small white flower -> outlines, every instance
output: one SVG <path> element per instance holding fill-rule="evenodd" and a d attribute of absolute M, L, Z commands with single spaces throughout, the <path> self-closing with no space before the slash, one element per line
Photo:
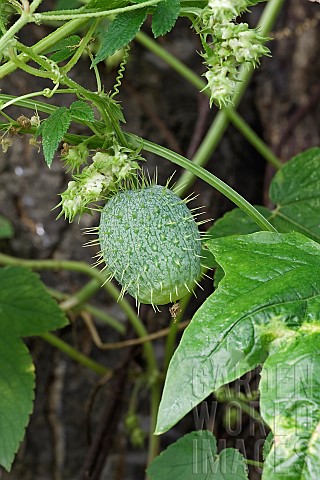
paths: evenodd
<path fill-rule="evenodd" d="M 87 194 L 99 195 L 102 191 L 104 186 L 105 176 L 99 173 L 96 173 L 90 177 L 89 176 L 83 184 L 82 187 L 84 191 L 84 195 Z"/>

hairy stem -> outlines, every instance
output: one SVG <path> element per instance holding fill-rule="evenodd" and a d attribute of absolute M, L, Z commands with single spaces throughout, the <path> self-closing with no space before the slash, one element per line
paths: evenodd
<path fill-rule="evenodd" d="M 126 7 L 109 10 L 99 11 L 87 12 L 83 10 L 78 14 L 76 10 L 62 11 L 54 11 L 34 14 L 34 18 L 36 22 L 40 22 L 48 20 L 63 21 L 67 21 L 73 19 L 87 19 L 115 15 L 129 11 L 150 6 L 156 5 L 161 0 L 147 0 L 147 1 L 130 5 Z"/>

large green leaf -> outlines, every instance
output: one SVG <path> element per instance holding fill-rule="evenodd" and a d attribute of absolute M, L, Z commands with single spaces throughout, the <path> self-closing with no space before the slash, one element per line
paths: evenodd
<path fill-rule="evenodd" d="M 200 430 L 187 434 L 171 445 L 154 460 L 147 470 L 148 477 L 152 480 L 176 480 L 180 478 L 186 480 L 193 480 L 196 475 L 197 480 L 204 480 L 208 479 L 208 468 L 214 464 L 217 455 L 217 448 L 216 439 L 210 431 L 202 431 Z"/>
<path fill-rule="evenodd" d="M 208 230 L 207 234 L 211 236 L 211 238 L 219 238 L 231 235 L 238 234 L 244 235 L 256 232 L 260 230 L 260 227 L 242 210 L 237 208 L 228 212 L 221 218 L 216 221 L 212 227 Z M 214 286 L 216 289 L 224 274 L 222 267 L 216 264 L 213 258 L 212 262 L 213 255 L 208 251 L 205 258 L 209 254 L 211 255 L 211 265 L 208 261 L 206 264 L 209 268 L 214 268 Z M 255 206 L 256 209 L 269 221 L 272 216 L 272 212 L 265 207 Z"/>
<path fill-rule="evenodd" d="M 280 232 L 286 232 L 294 230 L 299 231 L 310 238 L 320 242 L 320 148 L 312 148 L 295 157 L 284 165 L 277 173 L 272 182 L 270 188 L 270 197 L 272 202 L 278 206 L 273 213 L 272 223 Z"/>
<path fill-rule="evenodd" d="M 217 459 L 213 467 L 213 473 L 212 480 L 247 480 L 248 476 L 247 469 L 243 455 L 237 450 L 232 448 L 227 448 L 222 450 Z"/>
<path fill-rule="evenodd" d="M 19 337 L 38 334 L 63 326 L 67 323 L 64 315 L 54 300 L 48 294 L 38 276 L 30 271 L 21 267 L 6 267 L 0 269 L 0 419 L 0 464 L 9 470 L 20 442 L 23 438 L 25 429 L 32 409 L 34 394 L 34 367 L 27 349 Z"/>
<path fill-rule="evenodd" d="M 5 267 L 0 269 L 0 328 L 2 334 L 9 334 L 13 336 L 26 336 L 37 335 L 66 325 L 66 318 L 56 303 L 47 292 L 38 275 L 26 269 L 19 267 Z"/>
<path fill-rule="evenodd" d="M 295 157 L 286 163 L 277 173 L 273 179 L 270 186 L 270 198 L 277 207 L 272 211 L 262 207 L 256 207 L 268 220 L 271 223 L 282 233 L 294 231 L 298 231 L 320 243 L 320 148 L 312 148 Z M 261 229 L 240 209 L 235 209 L 226 214 L 211 227 L 208 232 L 213 238 L 236 234 L 248 234 Z"/>
<path fill-rule="evenodd" d="M 4 335 L 1 328 L 0 343 L 0 432 L 0 464 L 9 471 L 15 454 L 22 439 L 33 407 L 34 388 L 35 384 L 34 368 L 31 357 L 25 345 L 21 340 L 10 335 Z"/>
<path fill-rule="evenodd" d="M 199 308 L 185 332 L 169 366 L 163 394 L 159 410 L 156 433 L 162 433 L 166 431 L 217 388 L 235 379 L 264 361 L 267 355 L 267 342 L 263 326 L 268 324 L 280 316 L 289 328 L 298 328 L 304 319 L 311 320 L 318 318 L 320 311 L 320 245 L 298 233 L 282 234 L 267 232 L 259 232 L 254 234 L 243 236 L 230 236 L 208 242 L 208 246 L 225 272 L 225 277 L 221 281 L 217 290 Z"/>
<path fill-rule="evenodd" d="M 180 479 L 187 480 L 227 480 L 247 480 L 247 470 L 243 456 L 236 450 L 231 448 L 225 449 L 218 455 L 217 450 L 216 440 L 212 433 L 208 431 L 196 431 L 188 434 L 169 446 L 164 452 L 152 462 L 147 471 L 148 477 L 152 480 L 176 480 Z"/>
<path fill-rule="evenodd" d="M 118 14 L 108 27 L 107 31 L 102 34 L 102 40 L 100 48 L 93 63 L 95 65 L 102 61 L 133 40 L 133 39 L 139 31 L 147 16 L 148 8 L 142 8 Z"/>
<path fill-rule="evenodd" d="M 261 394 L 260 404 L 263 417 L 268 423 L 274 434 L 274 444 L 266 460 L 262 475 L 263 480 L 315 480 L 320 478 L 320 332 L 320 326 L 318 322 L 318 325 L 307 325 L 304 331 L 280 341 L 265 363 L 261 376 L 260 390 Z"/>

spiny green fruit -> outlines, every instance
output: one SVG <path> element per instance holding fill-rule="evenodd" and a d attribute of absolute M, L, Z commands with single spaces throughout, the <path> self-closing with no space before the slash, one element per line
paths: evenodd
<path fill-rule="evenodd" d="M 101 248 L 101 255 L 111 273 L 122 286 L 122 295 L 126 290 L 135 298 L 137 302 L 156 305 L 162 305 L 178 300 L 191 291 L 201 272 L 200 258 L 201 248 L 200 234 L 196 223 L 191 212 L 183 201 L 167 187 L 155 185 L 135 189 L 122 191 L 113 196 L 102 209 L 99 230 L 99 240 Z"/>

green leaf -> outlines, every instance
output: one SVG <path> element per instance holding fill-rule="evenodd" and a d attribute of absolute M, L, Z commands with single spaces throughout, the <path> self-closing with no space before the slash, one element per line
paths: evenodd
<path fill-rule="evenodd" d="M 270 186 L 270 197 L 273 203 L 278 206 L 272 211 L 262 207 L 256 207 L 279 232 L 288 232 L 297 231 L 320 243 L 320 224 L 319 220 L 320 198 L 320 148 L 312 148 L 295 157 L 286 163 L 277 173 L 273 179 Z M 238 234 L 248 234 L 261 230 L 241 209 L 235 209 L 226 214 L 213 225 L 207 232 L 214 238 L 218 238 L 229 235 Z"/>
<path fill-rule="evenodd" d="M 0 239 L 9 239 L 13 237 L 14 235 L 14 231 L 12 225 L 10 221 L 4 217 L 0 215 Z"/>
<path fill-rule="evenodd" d="M 53 45 L 44 52 L 46 54 L 54 52 L 49 58 L 54 62 L 58 63 L 72 56 L 75 52 L 81 41 L 81 37 L 77 35 L 72 35 L 59 41 Z"/>
<path fill-rule="evenodd" d="M 243 235 L 253 233 L 262 229 L 242 210 L 237 208 L 228 212 L 221 218 L 217 220 L 211 228 L 207 231 L 207 235 L 210 235 L 211 238 L 219 238 L 236 234 L 241 234 Z M 215 268 L 214 277 L 214 286 L 216 289 L 224 274 L 223 269 L 213 261 L 211 267 L 209 264 L 209 268 Z M 255 206 L 256 209 L 269 221 L 272 216 L 272 212 L 265 207 Z"/>
<path fill-rule="evenodd" d="M 70 114 L 75 117 L 81 120 L 90 121 L 90 122 L 94 121 L 94 113 L 92 109 L 86 102 L 80 100 L 72 103 L 70 107 Z"/>
<path fill-rule="evenodd" d="M 276 345 L 265 363 L 261 376 L 260 390 L 261 394 L 260 401 L 262 415 L 274 433 L 274 445 L 266 459 L 263 471 L 263 480 L 281 480 L 285 478 L 292 480 L 314 480 L 320 478 L 320 379 L 319 375 L 320 367 L 320 327 L 318 322 L 318 326 L 307 325 L 305 331 L 281 341 Z"/>
<path fill-rule="evenodd" d="M 139 31 L 147 16 L 148 9 L 146 7 L 126 12 L 117 15 L 117 16 L 109 26 L 107 32 L 102 34 L 102 42 L 93 64 L 94 65 L 104 60 L 115 52 L 129 43 L 136 35 Z"/>
<path fill-rule="evenodd" d="M 35 382 L 34 368 L 31 357 L 25 345 L 21 340 L 10 335 L 4 335 L 1 328 L 0 343 L 0 408 L 0 463 L 6 470 L 10 471 L 14 456 L 24 436 L 25 430 L 32 412 Z"/>
<path fill-rule="evenodd" d="M 277 208 L 274 210 L 272 223 L 280 232 L 298 231 L 309 237 L 316 241 L 320 242 L 320 223 L 319 219 L 320 201 L 320 148 L 312 148 L 295 157 L 284 165 L 277 173 L 272 182 L 270 188 L 270 197 L 273 203 L 277 204 Z"/>
<path fill-rule="evenodd" d="M 265 461 L 270 452 L 274 442 L 274 436 L 272 431 L 270 431 L 266 438 L 266 439 L 263 445 L 263 449 L 262 454 L 264 462 Z"/>
<path fill-rule="evenodd" d="M 281 315 L 288 328 L 298 328 L 306 317 L 311 321 L 319 317 L 320 309 L 320 245 L 298 233 L 286 234 L 279 234 L 268 232 L 259 232 L 245 236 L 231 236 L 209 241 L 208 246 L 217 261 L 223 268 L 225 275 L 218 288 L 199 308 L 185 332 L 170 364 L 159 410 L 156 432 L 163 433 L 171 427 L 212 392 L 225 384 L 234 380 L 263 362 L 267 355 L 268 339 L 263 328 Z"/>
<path fill-rule="evenodd" d="M 216 440 L 212 433 L 208 431 L 195 431 L 184 436 L 172 444 L 153 461 L 147 470 L 148 477 L 152 480 L 176 480 L 180 478 L 186 480 L 192 480 L 196 477 L 197 480 L 209 480 L 208 473 L 208 468 L 212 469 L 217 457 L 217 449 Z"/>
<path fill-rule="evenodd" d="M 41 127 L 42 141 L 45 160 L 49 167 L 50 167 L 55 153 L 61 140 L 62 140 L 69 127 L 71 119 L 71 115 L 69 110 L 65 107 L 59 107 L 44 121 L 42 122 Z"/>
<path fill-rule="evenodd" d="M 213 472 L 212 480 L 248 480 L 248 474 L 247 469 L 243 455 L 237 450 L 232 448 L 228 448 L 221 451 L 214 465 Z"/>
<path fill-rule="evenodd" d="M 118 121 L 124 123 L 126 123 L 122 110 L 121 105 L 113 99 L 108 98 L 108 108 L 113 117 Z"/>
<path fill-rule="evenodd" d="M 1 332 L 5 334 L 9 333 L 16 336 L 25 336 L 36 335 L 65 326 L 67 323 L 65 316 L 56 303 L 47 292 L 38 275 L 22 267 L 5 267 L 0 269 L 0 304 Z"/>
<path fill-rule="evenodd" d="M 180 9 L 180 0 L 162 0 L 156 7 L 152 17 L 152 31 L 155 37 L 164 35 L 170 31 L 174 26 L 179 15 Z"/>
<path fill-rule="evenodd" d="M 48 293 L 37 275 L 23 267 L 10 267 L 0 268 L 0 405 L 0 464 L 9 471 L 16 452 L 23 437 L 28 420 L 31 413 L 34 395 L 34 367 L 28 350 L 19 337 L 38 334 L 66 325 L 67 321 L 62 311 Z"/>
<path fill-rule="evenodd" d="M 217 456 L 217 449 L 216 440 L 212 433 L 208 431 L 196 431 L 188 434 L 172 444 L 153 461 L 147 470 L 148 477 L 152 480 L 175 480 L 180 479 L 187 480 L 191 480 L 195 479 L 199 480 L 247 480 L 247 469 L 242 455 L 237 450 L 230 448 L 224 450 Z"/>
<path fill-rule="evenodd" d="M 212 238 L 219 238 L 236 234 L 238 235 L 242 235 L 254 233 L 262 229 L 245 213 L 241 209 L 237 208 L 228 212 L 221 218 L 217 220 L 214 224 L 206 233 Z M 254 206 L 269 222 L 272 216 L 272 212 L 266 208 L 259 206 Z"/>

